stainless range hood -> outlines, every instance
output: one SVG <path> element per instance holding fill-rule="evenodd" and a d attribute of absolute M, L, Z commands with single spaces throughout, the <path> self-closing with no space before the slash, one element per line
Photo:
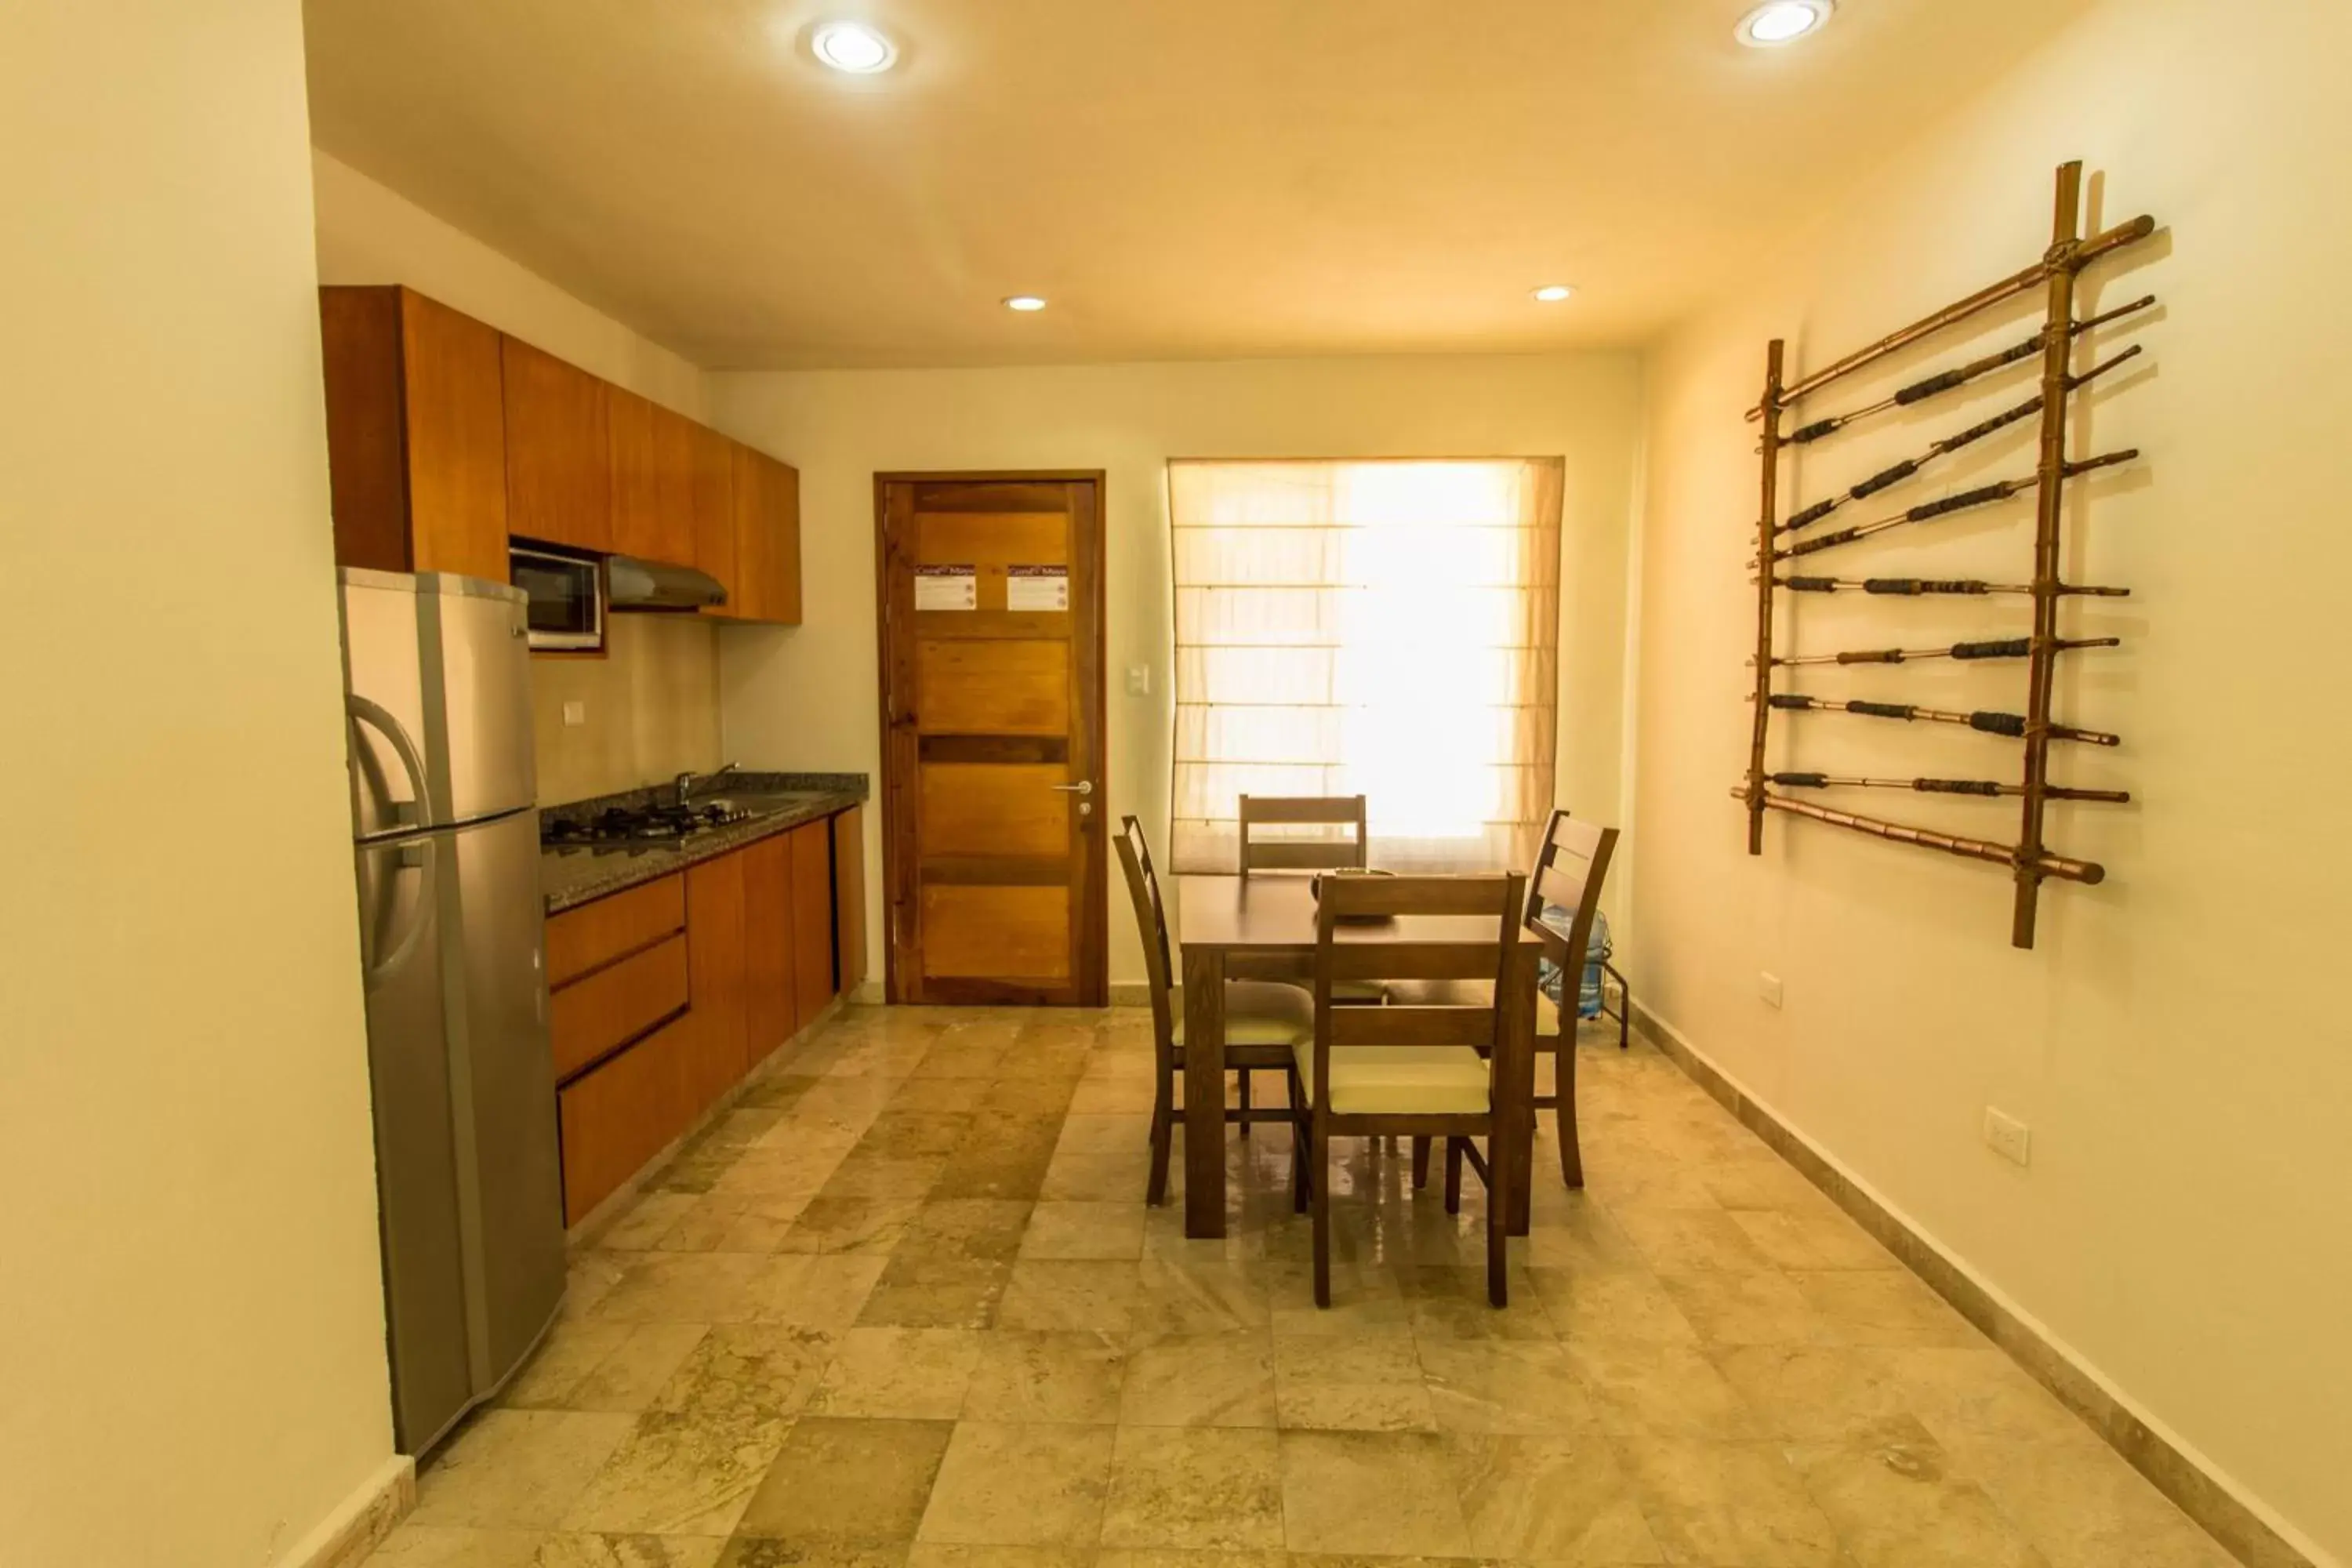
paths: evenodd
<path fill-rule="evenodd" d="M 615 612 L 690 612 L 726 604 L 725 588 L 712 577 L 694 568 L 616 555 L 607 558 L 607 607 Z"/>

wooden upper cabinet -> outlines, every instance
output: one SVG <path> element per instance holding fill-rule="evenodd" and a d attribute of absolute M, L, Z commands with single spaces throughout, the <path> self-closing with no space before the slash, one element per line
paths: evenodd
<path fill-rule="evenodd" d="M 613 551 L 612 468 L 606 383 L 509 336 L 502 338 L 504 410 L 507 447 L 507 528 L 513 535 L 595 552 Z"/>
<path fill-rule="evenodd" d="M 682 565 L 694 564 L 696 549 L 693 483 L 693 422 L 621 387 L 606 386 L 612 502 L 612 550 L 617 553 Z"/>
<path fill-rule="evenodd" d="M 728 604 L 703 612 L 716 616 L 740 617 L 734 502 L 734 442 L 703 426 L 690 425 L 691 489 L 695 550 L 692 563 L 727 589 Z"/>
<path fill-rule="evenodd" d="M 707 613 L 735 619 L 797 625 L 803 618 L 798 470 L 401 286 L 320 289 L 334 528 L 339 563 L 393 571 L 443 571 L 505 582 L 509 537 L 700 568 L 727 589 L 728 604 Z"/>
<path fill-rule="evenodd" d="M 695 489 L 698 425 L 666 406 L 655 405 L 653 412 L 654 444 L 661 506 L 661 552 L 655 558 L 680 565 L 694 565 L 698 549 Z"/>
<path fill-rule="evenodd" d="M 502 583 L 507 579 L 507 483 L 499 342 L 495 330 L 402 287 L 329 287 L 320 290 L 333 521 L 339 563 L 391 571 L 446 572 Z"/>
<path fill-rule="evenodd" d="M 799 475 L 794 468 L 740 444 L 735 449 L 733 505 L 736 518 L 737 569 L 740 591 L 737 616 L 744 619 L 797 626 L 802 620 L 799 497 Z"/>

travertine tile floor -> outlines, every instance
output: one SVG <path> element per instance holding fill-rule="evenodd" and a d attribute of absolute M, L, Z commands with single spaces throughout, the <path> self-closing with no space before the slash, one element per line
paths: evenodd
<path fill-rule="evenodd" d="M 1563 1189 L 1546 1117 L 1532 1236 L 1516 1244 L 1509 1310 L 1483 1304 L 1483 1194 L 1453 1219 L 1396 1155 L 1353 1144 L 1335 1182 L 1335 1308 L 1310 1303 L 1306 1225 L 1288 1210 L 1286 1131 L 1228 1139 L 1230 1237 L 1185 1241 L 1179 1205 L 1143 1208 L 1151 1058 L 1145 1015 L 862 1008 L 844 1014 L 777 1064 L 577 1260 L 564 1317 L 498 1406 L 478 1414 L 421 1474 L 418 1509 L 373 1559 L 383 1568 L 1337 1568 L 1370 1557 L 1761 1568 L 2223 1568 L 2231 1560 L 2026 1376 L 1655 1052 L 1591 1039 L 1582 1048 L 1587 1191 Z"/>

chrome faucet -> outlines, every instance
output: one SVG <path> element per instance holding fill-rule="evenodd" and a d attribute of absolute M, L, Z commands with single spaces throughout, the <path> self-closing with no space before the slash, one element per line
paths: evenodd
<path fill-rule="evenodd" d="M 674 780 L 675 804 L 681 808 L 688 805 L 694 784 L 707 776 L 687 770 L 677 774 Z M 738 763 L 729 761 L 707 777 L 707 782 L 715 784 L 738 769 Z"/>

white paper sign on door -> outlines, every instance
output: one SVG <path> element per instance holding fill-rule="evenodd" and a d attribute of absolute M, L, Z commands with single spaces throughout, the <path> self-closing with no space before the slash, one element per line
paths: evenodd
<path fill-rule="evenodd" d="M 1007 568 L 1007 609 L 1011 611 L 1034 611 L 1063 612 L 1069 608 L 1068 581 L 1070 569 L 1063 565 L 1012 565 Z"/>
<path fill-rule="evenodd" d="M 914 567 L 915 608 L 919 611 L 971 611 L 977 609 L 977 568 L 971 564 L 919 564 Z"/>

